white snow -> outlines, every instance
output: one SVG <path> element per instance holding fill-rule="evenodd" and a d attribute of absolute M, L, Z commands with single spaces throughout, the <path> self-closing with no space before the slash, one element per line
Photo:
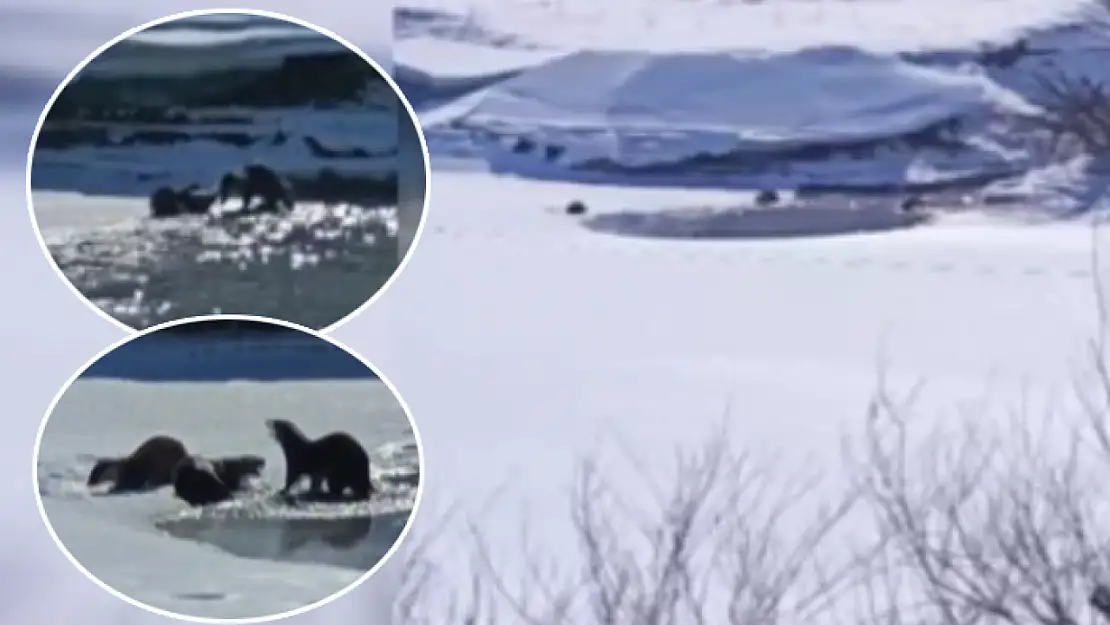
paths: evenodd
<path fill-rule="evenodd" d="M 664 476 L 675 444 L 698 444 L 725 415 L 730 422 L 729 441 L 775 459 L 783 469 L 812 470 L 835 482 L 842 478 L 837 447 L 841 433 L 859 430 L 882 357 L 888 358 L 891 382 L 901 390 L 925 379 L 925 392 L 915 407 L 925 426 L 965 417 L 984 424 L 1000 423 L 1024 401 L 1068 409 L 1075 369 L 1084 367 L 1085 342 L 1095 330 L 1089 251 L 1092 243 L 1086 222 L 1030 226 L 976 213 L 947 217 L 931 224 L 879 233 L 806 238 L 716 241 L 664 240 L 602 235 L 585 227 L 599 217 L 637 213 L 661 229 L 673 225 L 667 216 L 736 205 L 742 194 L 684 189 L 636 189 L 525 180 L 448 170 L 459 163 L 440 158 L 435 173 L 427 228 L 403 278 L 365 315 L 338 329 L 335 336 L 359 350 L 374 350 L 377 362 L 402 389 L 420 425 L 432 475 L 416 523 L 416 540 L 438 537 L 431 554 L 442 569 L 432 600 L 446 603 L 449 593 L 468 598 L 474 527 L 489 541 L 504 578 L 513 579 L 527 555 L 518 540 L 524 517 L 542 555 L 573 564 L 575 549 L 567 492 L 577 456 L 597 449 L 611 457 L 622 444 L 647 460 L 647 476 L 619 462 L 607 466 L 614 486 L 634 498 Z M 426 75 L 460 76 L 466 36 L 482 28 L 541 45 L 539 54 L 556 56 L 582 49 L 696 51 L 746 49 L 782 53 L 843 44 L 874 53 L 974 48 L 982 41 L 1010 41 L 1023 30 L 1063 19 L 1080 3 L 1049 0 L 926 0 L 762 3 L 562 0 L 554 1 L 420 0 L 404 5 L 428 11 L 428 32 L 454 27 L 460 46 L 446 45 L 429 35 L 399 46 Z M 17 322 L 55 321 L 48 341 L 6 324 L 10 357 L 38 363 L 43 373 L 12 389 L 12 412 L 34 414 L 76 366 L 113 336 L 60 285 L 43 265 L 27 261 L 27 271 L 12 274 L 14 290 L 35 304 L 10 311 Z M 11 560 L 12 623 L 87 617 L 146 623 L 81 583 L 44 537 L 32 531 L 28 498 L 10 512 L 33 538 L 6 540 L 6 547 L 26 557 Z M 290 622 L 364 623 L 375 598 L 341 603 Z M 73 38 L 53 48 L 14 38 L 1 44 L 26 48 L 28 66 L 92 49 Z M 353 9 L 317 2 L 288 9 L 341 28 Z M 499 60 L 497 50 L 482 53 L 473 75 L 521 67 L 521 56 Z M 560 207 L 575 197 L 586 200 L 594 214 L 580 220 L 563 215 Z M 33 244 L 13 236 L 12 253 L 28 259 L 38 254 Z M 142 9 L 110 3 L 116 23 Z M 33 419 L 13 420 L 12 429 L 28 439 Z M 1087 67 L 1106 68 L 1096 50 L 1084 55 Z M 12 233 L 27 225 L 7 213 Z M 802 219 L 787 225 L 798 230 L 814 225 Z M 21 181 L 5 185 L 17 196 Z M 463 514 L 444 517 L 458 503 Z M 366 583 L 384 596 L 391 589 Z M 97 26 L 107 38 L 114 26 Z M 739 226 L 735 238 L 752 236 Z"/>
<path fill-rule="evenodd" d="M 394 75 L 397 80 L 417 85 L 437 86 L 443 88 L 462 88 L 478 86 L 515 74 L 526 68 L 532 67 L 566 53 L 556 51 L 508 48 L 500 49 L 471 42 L 447 40 L 433 37 L 412 37 L 397 41 L 393 49 L 394 55 L 399 61 L 394 64 Z"/>
<path fill-rule="evenodd" d="M 820 139 L 838 143 L 902 134 L 972 111 L 1001 106 L 1028 113 L 1035 111 L 1017 95 L 1003 92 L 983 77 L 920 67 L 892 58 L 876 56 L 849 49 L 824 49 L 785 55 L 745 55 L 734 53 L 668 53 L 583 51 L 554 60 L 495 85 L 462 119 L 463 123 L 501 125 L 518 131 L 554 127 L 597 133 L 730 135 L 731 144 L 774 147 L 808 143 Z"/>
<path fill-rule="evenodd" d="M 447 23 L 464 38 L 481 28 L 551 48 L 680 51 L 730 50 L 796 50 L 813 47 L 846 45 L 881 52 L 962 47 L 980 42 L 1007 41 L 1026 29 L 1069 20 L 1081 8 L 1091 5 L 1085 0 L 905 0 L 761 2 L 743 3 L 702 0 L 675 1 L 637 0 L 603 3 L 586 0 L 416 0 L 404 3 L 404 9 L 423 11 L 426 31 Z"/>
<path fill-rule="evenodd" d="M 700 155 L 743 154 L 751 159 L 812 145 L 842 145 L 911 135 L 952 119 L 968 127 L 961 136 L 981 134 L 984 120 L 993 115 L 1037 114 L 1038 109 L 981 74 L 929 68 L 856 50 L 827 48 L 783 55 L 716 53 L 582 51 L 553 60 L 510 77 L 461 102 L 425 114 L 422 119 L 433 136 L 443 128 L 472 132 L 495 171 L 587 181 L 614 179 L 612 172 L 582 171 L 591 161 L 603 158 L 627 167 L 674 163 Z M 1013 168 L 1020 157 L 984 141 L 977 147 L 952 150 L 917 147 L 884 150 L 871 157 L 828 159 L 775 169 L 742 167 L 702 177 L 749 185 L 756 179 L 769 185 L 889 184 L 904 180 L 920 182 Z M 541 159 L 538 148 L 519 154 L 503 137 L 525 137 L 541 146 L 556 145 L 562 152 L 555 158 Z M 682 180 L 682 174 L 668 172 L 639 176 L 657 183 L 664 179 Z"/>
<path fill-rule="evenodd" d="M 443 569 L 429 600 L 446 602 L 450 590 L 466 601 L 475 549 L 471 526 L 486 540 L 504 580 L 523 579 L 528 556 L 568 568 L 578 563 L 567 491 L 578 456 L 600 452 L 607 481 L 633 505 L 656 506 L 659 489 L 669 488 L 674 445 L 698 445 L 725 417 L 730 441 L 788 474 L 815 471 L 827 480 L 805 512 L 841 485 L 840 436 L 858 434 L 883 361 L 896 394 L 922 379 L 926 384 L 915 406 L 923 430 L 958 417 L 966 405 L 977 423 L 1006 419 L 1021 401 L 1068 410 L 1074 371 L 1085 366 L 1085 342 L 1094 332 L 1089 228 L 1080 223 L 1028 226 L 981 216 L 954 216 L 923 227 L 885 233 L 750 241 L 662 241 L 598 235 L 556 209 L 573 196 L 601 214 L 624 210 L 655 211 L 667 206 L 729 204 L 736 193 L 681 190 L 646 190 L 527 181 L 438 170 L 424 239 L 401 279 L 381 303 L 393 310 L 422 310 L 450 301 L 450 313 L 397 324 L 399 346 L 385 365 L 403 388 L 412 389 L 411 408 L 419 418 L 430 466 L 443 468 L 424 495 L 412 540 L 432 540 L 430 554 Z M 631 466 L 618 455 L 628 447 L 645 465 Z M 460 263 L 478 280 L 456 280 Z M 349 325 L 336 334 L 359 337 L 360 329 Z M 531 552 L 520 547 L 524 531 L 534 542 Z M 869 535 L 865 518 L 851 531 Z M 492 599 L 503 616 L 512 608 Z"/>

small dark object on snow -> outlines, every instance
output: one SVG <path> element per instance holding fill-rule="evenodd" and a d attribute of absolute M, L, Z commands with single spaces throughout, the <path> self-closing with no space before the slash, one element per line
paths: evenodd
<path fill-rule="evenodd" d="M 216 199 L 216 194 L 203 192 L 198 185 L 193 184 L 180 190 L 167 186 L 160 187 L 153 192 L 150 199 L 150 216 L 157 219 L 177 217 L 184 215 L 206 215 Z"/>
<path fill-rule="evenodd" d="M 524 137 L 520 137 L 515 141 L 511 151 L 516 154 L 532 153 L 537 147 L 536 142 Z"/>
<path fill-rule="evenodd" d="M 553 162 L 559 159 L 564 154 L 565 150 L 564 146 L 552 145 L 547 145 L 544 149 L 544 159 L 548 162 Z"/>
<path fill-rule="evenodd" d="M 294 200 L 289 184 L 278 172 L 262 164 L 250 163 L 238 171 L 228 172 L 221 178 L 216 200 L 223 205 L 234 194 L 240 195 L 243 201 L 240 213 L 245 215 L 250 214 L 291 212 L 294 207 Z M 262 201 L 258 205 L 251 207 L 251 200 L 258 198 Z"/>
<path fill-rule="evenodd" d="M 776 190 L 766 189 L 758 193 L 755 199 L 756 204 L 760 206 L 768 206 L 777 203 L 780 198 Z"/>
<path fill-rule="evenodd" d="M 566 214 L 571 215 L 581 215 L 587 213 L 587 207 L 582 201 L 574 200 L 567 205 L 565 209 Z"/>
<path fill-rule="evenodd" d="M 922 207 L 925 203 L 923 198 L 919 195 L 914 194 L 907 197 L 902 200 L 899 205 L 901 212 L 911 212 Z"/>

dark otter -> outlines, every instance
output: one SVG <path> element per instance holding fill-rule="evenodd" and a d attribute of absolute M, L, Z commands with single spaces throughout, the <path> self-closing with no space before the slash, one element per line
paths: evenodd
<path fill-rule="evenodd" d="M 511 147 L 511 152 L 515 154 L 524 154 L 533 153 L 538 147 L 534 141 L 525 137 L 518 137 Z"/>
<path fill-rule="evenodd" d="M 155 190 L 150 198 L 150 216 L 153 218 L 160 218 L 173 217 L 180 214 L 180 209 L 178 195 L 177 191 L 167 186 L 162 186 Z"/>
<path fill-rule="evenodd" d="M 343 432 L 334 432 L 315 440 L 309 440 L 296 425 L 287 420 L 276 419 L 266 421 L 270 434 L 280 445 L 286 460 L 286 481 L 281 493 L 285 496 L 306 474 L 311 480 L 309 492 L 314 495 L 326 494 L 331 498 L 342 498 L 348 489 L 353 499 L 369 499 L 374 490 L 370 478 L 370 463 L 369 456 L 361 444 L 350 435 Z M 325 481 L 327 486 L 324 492 Z"/>
<path fill-rule="evenodd" d="M 217 474 L 216 466 L 211 462 L 199 457 L 184 457 L 175 467 L 173 471 L 173 484 L 175 496 L 194 506 L 201 506 L 224 501 L 232 498 L 233 490 Z"/>
<path fill-rule="evenodd" d="M 755 200 L 756 204 L 760 206 L 768 206 L 776 203 L 780 200 L 779 195 L 775 190 L 765 189 L 758 193 Z"/>
<path fill-rule="evenodd" d="M 114 483 L 109 492 L 116 493 L 133 492 L 158 488 L 172 483 L 174 467 L 184 458 L 188 456 L 185 446 L 177 439 L 164 435 L 157 435 L 146 440 L 128 456 L 121 458 L 100 458 L 90 472 L 87 482 L 89 487 L 110 481 Z"/>
<path fill-rule="evenodd" d="M 178 202 L 179 210 L 185 214 L 204 215 L 208 214 L 211 207 L 215 202 L 216 196 L 215 191 L 207 192 L 200 191 L 200 186 L 196 184 L 192 184 L 178 192 Z"/>
<path fill-rule="evenodd" d="M 265 465 L 265 461 L 262 457 L 250 455 L 220 458 L 211 460 L 212 469 L 217 477 L 233 491 L 241 490 L 249 477 L 259 477 Z"/>
<path fill-rule="evenodd" d="M 219 203 L 225 203 L 234 192 L 242 197 L 243 203 L 240 212 L 246 214 L 287 212 L 293 210 L 294 202 L 289 184 L 274 170 L 261 164 L 249 164 L 239 172 L 228 172 L 220 180 L 217 196 Z M 262 200 L 258 206 L 251 208 L 250 203 L 256 196 Z"/>
<path fill-rule="evenodd" d="M 907 213 L 913 212 L 925 205 L 924 199 L 920 195 L 914 194 L 903 199 L 899 204 L 899 208 L 900 212 Z"/>
<path fill-rule="evenodd" d="M 547 145 L 544 149 L 544 159 L 548 162 L 556 162 L 565 152 L 565 147 L 557 145 Z"/>
<path fill-rule="evenodd" d="M 210 208 L 215 202 L 216 192 L 207 193 L 201 192 L 199 185 L 193 184 L 183 189 L 177 190 L 167 186 L 159 187 L 150 197 L 150 217 L 155 218 L 168 218 L 191 214 L 196 215 L 204 215 L 208 213 Z"/>

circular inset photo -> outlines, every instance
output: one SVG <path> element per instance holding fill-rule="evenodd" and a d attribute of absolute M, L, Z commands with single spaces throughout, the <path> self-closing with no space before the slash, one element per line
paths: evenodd
<path fill-rule="evenodd" d="M 254 622 L 306 611 L 340 596 L 374 573 L 403 541 L 419 503 L 423 460 L 418 433 L 399 394 L 373 367 L 329 339 L 281 322 L 227 315 L 174 322 L 139 333 L 95 358 L 60 391 L 44 420 L 36 443 L 34 473 L 36 494 L 46 526 L 69 559 L 98 584 L 123 599 L 160 614 L 192 620 Z"/>
<path fill-rule="evenodd" d="M 427 185 L 427 149 L 412 110 L 385 68 L 346 41 L 297 19 L 270 13 L 237 10 L 177 14 L 123 34 L 93 53 L 58 88 L 41 115 L 28 157 L 28 203 L 43 247 L 63 278 L 97 310 L 129 329 L 140 330 L 173 320 L 208 315 L 233 314 L 274 318 L 317 330 L 330 329 L 373 301 L 401 271 L 422 226 Z M 400 196 L 421 198 L 417 207 Z"/>

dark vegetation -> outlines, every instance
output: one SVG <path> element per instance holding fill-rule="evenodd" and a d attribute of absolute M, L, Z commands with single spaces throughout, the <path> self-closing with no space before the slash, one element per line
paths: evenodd
<path fill-rule="evenodd" d="M 317 108 L 335 108 L 347 105 L 372 106 L 373 99 L 369 97 L 374 91 L 389 90 L 389 86 L 380 74 L 353 53 L 343 51 L 316 55 L 289 57 L 274 69 L 234 69 L 207 73 L 202 76 L 188 75 L 161 77 L 137 77 L 124 80 L 93 75 L 79 76 L 64 89 L 50 110 L 48 121 L 121 121 L 155 123 L 180 123 L 185 120 L 182 109 L 219 108 L 232 106 L 264 109 L 313 105 Z"/>
<path fill-rule="evenodd" d="M 199 75 L 125 79 L 82 76 L 67 86 L 51 108 L 37 138 L 36 149 L 61 150 L 82 147 L 96 148 L 165 146 L 206 140 L 241 149 L 302 143 L 318 162 L 343 161 L 347 167 L 285 172 L 296 199 L 319 201 L 346 201 L 371 206 L 395 204 L 398 193 L 396 175 L 343 173 L 338 170 L 356 168 L 357 161 L 396 157 L 396 148 L 376 151 L 353 145 L 329 145 L 315 137 L 275 128 L 259 128 L 250 114 L 239 114 L 227 108 L 263 110 L 310 106 L 316 109 L 355 107 L 383 108 L 396 98 L 382 76 L 355 54 L 345 51 L 287 58 L 274 69 L 230 70 Z M 137 173 L 137 191 L 145 193 L 170 182 L 172 172 L 158 173 Z M 195 181 L 204 186 L 216 181 Z"/>

